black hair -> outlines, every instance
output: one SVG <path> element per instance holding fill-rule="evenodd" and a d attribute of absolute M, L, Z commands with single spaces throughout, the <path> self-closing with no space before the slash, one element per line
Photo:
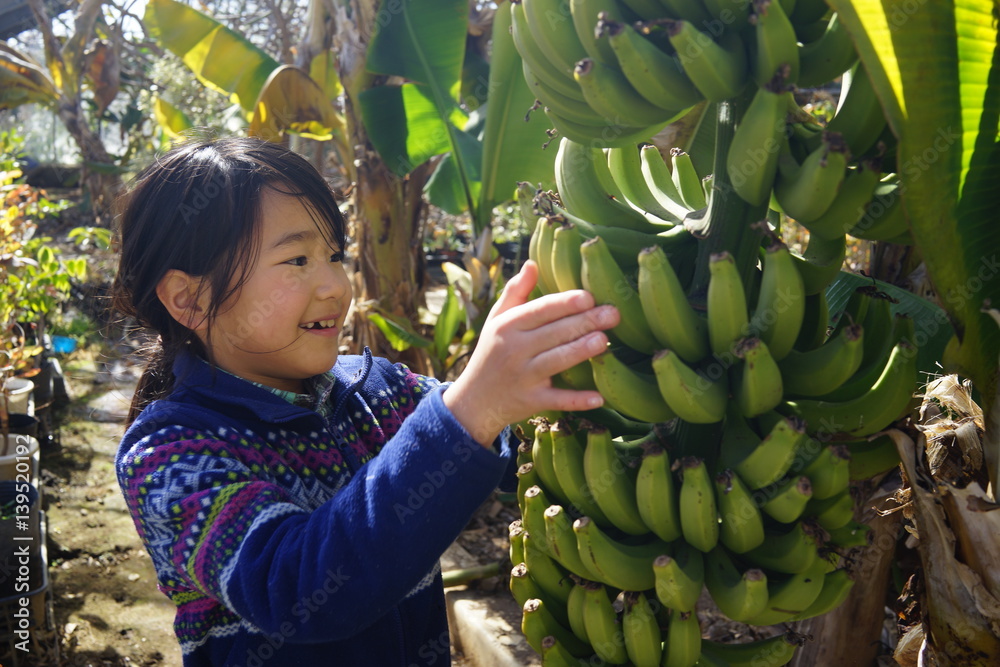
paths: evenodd
<path fill-rule="evenodd" d="M 267 189 L 304 199 L 328 245 L 342 251 L 346 248 L 346 225 L 331 188 L 316 169 L 303 157 L 283 146 L 256 138 L 224 138 L 188 141 L 171 149 L 138 174 L 119 201 L 116 231 L 120 250 L 119 266 L 112 290 L 112 308 L 158 333 L 160 341 L 149 360 L 134 395 L 127 421 L 130 425 L 146 405 L 168 394 L 174 385 L 172 364 L 179 351 L 188 345 L 196 354 L 213 361 L 196 333 L 174 320 L 156 294 L 158 283 L 169 270 L 176 269 L 205 280 L 202 285 L 211 291 L 206 319 L 210 326 L 221 305 L 241 288 L 255 262 L 259 246 L 261 199 Z"/>

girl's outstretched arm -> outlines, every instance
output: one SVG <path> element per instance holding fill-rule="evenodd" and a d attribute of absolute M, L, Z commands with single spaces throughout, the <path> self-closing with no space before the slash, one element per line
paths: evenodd
<path fill-rule="evenodd" d="M 550 380 L 553 376 L 604 351 L 608 342 L 604 331 L 618 324 L 619 314 L 613 306 L 595 306 L 593 297 L 586 291 L 576 290 L 546 295 L 534 300 L 527 300 L 537 281 L 538 269 L 534 261 L 529 261 L 507 285 L 488 316 L 476 348 L 465 370 L 443 396 L 444 402 L 467 431 L 482 445 L 489 446 L 505 426 L 544 410 L 580 411 L 599 407 L 604 401 L 598 392 L 555 388 Z"/>

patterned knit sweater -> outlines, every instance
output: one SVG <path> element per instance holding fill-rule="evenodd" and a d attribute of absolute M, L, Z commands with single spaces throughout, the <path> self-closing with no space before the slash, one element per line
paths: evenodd
<path fill-rule="evenodd" d="M 509 430 L 498 439 L 499 455 L 474 442 L 443 403 L 437 382 L 366 354 L 340 358 L 333 370 L 337 382 L 329 399 L 334 407 L 327 419 L 186 354 L 175 362 L 176 388 L 169 397 L 149 405 L 125 433 L 117 457 L 117 475 L 129 509 L 157 572 L 159 588 L 177 605 L 175 627 L 186 666 L 205 665 L 308 667 L 314 665 L 448 665 L 449 645 L 438 559 L 502 478 L 512 479 L 515 454 Z"/>

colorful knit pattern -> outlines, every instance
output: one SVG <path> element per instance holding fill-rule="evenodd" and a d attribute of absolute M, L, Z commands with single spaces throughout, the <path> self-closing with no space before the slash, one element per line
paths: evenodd
<path fill-rule="evenodd" d="M 138 440 L 118 461 L 119 480 L 138 531 L 152 557 L 161 590 L 177 604 L 175 629 L 185 654 L 192 651 L 213 636 L 224 636 L 240 630 L 254 630 L 228 607 L 228 583 L 243 541 L 255 530 L 279 518 L 294 514 L 306 515 L 333 497 L 355 470 L 376 455 L 420 401 L 438 382 L 412 373 L 398 365 L 375 401 L 363 402 L 357 394 L 348 397 L 337 422 L 310 433 L 219 425 L 212 428 L 192 428 L 168 425 Z"/>

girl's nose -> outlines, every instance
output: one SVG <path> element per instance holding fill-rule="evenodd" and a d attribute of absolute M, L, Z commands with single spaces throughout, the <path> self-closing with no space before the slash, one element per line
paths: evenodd
<path fill-rule="evenodd" d="M 350 293 L 350 279 L 343 264 L 339 262 L 335 263 L 327 262 L 318 277 L 317 294 L 322 298 L 334 298 L 341 299 Z"/>

